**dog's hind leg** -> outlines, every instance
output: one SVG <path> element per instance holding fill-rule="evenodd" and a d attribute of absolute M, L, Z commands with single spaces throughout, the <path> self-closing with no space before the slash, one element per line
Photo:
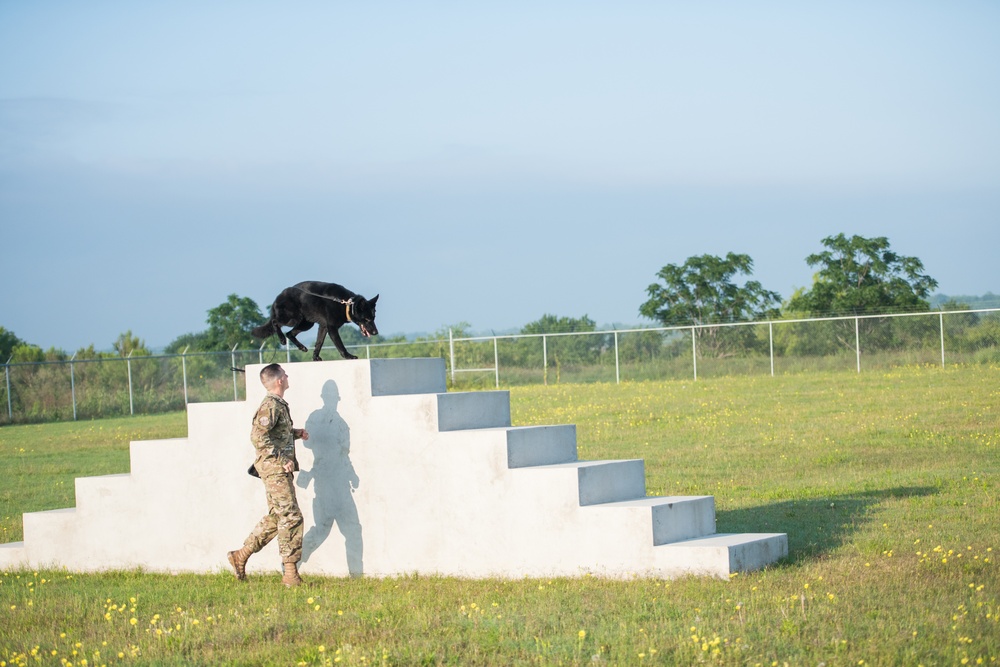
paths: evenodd
<path fill-rule="evenodd" d="M 296 345 L 299 350 L 304 352 L 308 350 L 308 348 L 297 340 L 296 335 L 312 328 L 313 323 L 309 322 L 301 322 L 294 326 L 287 334 L 287 338 Z"/>

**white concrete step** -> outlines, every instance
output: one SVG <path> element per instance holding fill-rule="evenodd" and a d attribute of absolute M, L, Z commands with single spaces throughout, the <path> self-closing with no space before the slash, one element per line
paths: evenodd
<path fill-rule="evenodd" d="M 19 542 L 5 543 L 0 543 L 0 570 L 13 569 L 27 566 L 27 556 L 23 541 Z"/>
<path fill-rule="evenodd" d="M 490 451 L 489 460 L 508 470 L 577 462 L 576 426 L 546 426 L 502 427 L 458 430 L 440 433 L 442 443 L 454 447 L 460 452 L 470 449 L 477 449 L 484 453 Z"/>
<path fill-rule="evenodd" d="M 576 425 L 557 425 L 551 426 L 512 427 L 507 430 L 507 466 L 512 469 L 525 467 L 577 462 Z"/>
<path fill-rule="evenodd" d="M 191 464 L 189 457 L 194 455 L 185 451 L 189 446 L 187 438 L 137 441 L 130 442 L 130 470 L 133 477 L 141 481 L 173 474 L 186 463 Z"/>
<path fill-rule="evenodd" d="M 536 474 L 552 474 L 562 477 L 572 477 L 578 492 L 578 504 L 584 506 L 628 500 L 636 500 L 645 497 L 644 461 L 640 459 L 612 461 L 577 461 L 551 465 L 535 466 L 519 470 Z"/>
<path fill-rule="evenodd" d="M 460 430 L 511 426 L 509 391 L 485 391 L 483 392 L 457 392 L 437 394 L 437 402 L 438 430 L 442 432 Z"/>
<path fill-rule="evenodd" d="M 76 508 L 97 511 L 105 508 L 110 511 L 115 511 L 122 502 L 127 502 L 133 481 L 130 473 L 75 478 Z"/>
<path fill-rule="evenodd" d="M 375 397 L 380 396 L 418 394 L 434 394 L 447 392 L 445 363 L 443 358 L 408 358 L 406 359 L 372 359 L 367 362 L 371 369 L 371 395 Z"/>
<path fill-rule="evenodd" d="M 77 524 L 78 516 L 76 508 L 65 508 L 52 510 L 24 513 L 22 518 L 25 549 L 28 556 L 36 568 L 48 564 L 63 564 L 69 560 L 63 548 L 67 541 L 67 536 L 75 535 L 79 528 Z"/>
<path fill-rule="evenodd" d="M 735 572 L 745 572 L 760 569 L 788 555 L 787 535 L 780 533 L 746 533 L 742 534 L 720 534 L 662 545 L 655 547 L 659 565 L 666 571 L 678 574 L 709 575 L 726 578 Z"/>
<path fill-rule="evenodd" d="M 190 439 L 202 442 L 213 442 L 231 437 L 235 428 L 240 427 L 238 432 L 244 443 L 249 436 L 250 421 L 260 402 L 260 398 L 252 405 L 247 401 L 235 401 L 212 403 L 189 403 L 187 409 L 188 435 Z M 248 381 L 248 387 L 253 385 Z"/>
<path fill-rule="evenodd" d="M 637 499 L 591 505 L 586 509 L 622 512 L 637 512 L 648 517 L 653 545 L 661 545 L 715 534 L 715 513 L 714 496 L 680 496 L 658 497 L 654 496 Z"/>

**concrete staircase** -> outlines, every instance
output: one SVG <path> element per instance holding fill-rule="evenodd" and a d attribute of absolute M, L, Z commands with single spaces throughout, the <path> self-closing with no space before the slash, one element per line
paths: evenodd
<path fill-rule="evenodd" d="M 476 577 L 573 576 L 588 573 L 606 577 L 705 575 L 720 577 L 765 566 L 787 555 L 786 534 L 715 534 L 714 499 L 710 496 L 646 497 L 643 460 L 579 461 L 575 425 L 512 427 L 508 391 L 447 392 L 442 359 L 391 359 L 286 364 L 291 386 L 286 394 L 296 425 L 310 431 L 310 441 L 298 443 L 297 494 L 305 519 L 304 574 L 385 576 L 415 573 Z M 261 366 L 247 367 L 247 402 L 188 405 L 188 438 L 131 443 L 131 473 L 76 479 L 76 508 L 24 514 L 24 542 L 0 545 L 0 568 L 57 566 L 77 571 L 140 567 L 153 571 L 211 572 L 227 568 L 225 552 L 237 548 L 266 510 L 262 484 L 245 473 L 254 456 L 248 439 L 250 420 L 265 392 L 257 379 Z M 249 561 L 248 572 L 275 571 L 280 565 L 275 542 Z"/>

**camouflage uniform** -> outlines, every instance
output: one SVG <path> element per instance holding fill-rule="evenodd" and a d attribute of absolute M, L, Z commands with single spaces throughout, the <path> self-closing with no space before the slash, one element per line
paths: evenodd
<path fill-rule="evenodd" d="M 291 460 L 294 471 L 299 469 L 295 453 L 294 440 L 302 435 L 302 430 L 294 428 L 287 403 L 279 396 L 267 393 L 253 419 L 251 434 L 251 441 L 256 450 L 255 467 L 264 483 L 269 512 L 258 524 L 244 543 L 244 547 L 250 548 L 256 554 L 277 535 L 280 555 L 283 563 L 297 563 L 301 558 L 303 531 L 303 517 L 297 502 L 292 473 L 285 472 L 284 465 Z"/>

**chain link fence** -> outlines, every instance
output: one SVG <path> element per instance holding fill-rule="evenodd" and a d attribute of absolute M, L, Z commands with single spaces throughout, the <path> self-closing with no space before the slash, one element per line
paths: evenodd
<path fill-rule="evenodd" d="M 1000 308 L 897 315 L 864 316 L 586 332 L 453 338 L 351 346 L 352 352 L 361 358 L 437 357 L 445 358 L 449 388 L 466 390 L 518 385 L 713 378 L 735 375 L 770 375 L 824 371 L 862 372 L 899 366 L 985 364 L 1000 366 Z M 257 350 L 161 355 L 5 364 L 0 394 L 0 424 L 84 419 L 177 411 L 188 403 L 244 400 L 245 385 L 241 369 L 248 363 L 293 363 L 311 360 L 311 352 L 263 347 Z M 340 358 L 335 350 L 325 347 L 325 358 Z"/>

